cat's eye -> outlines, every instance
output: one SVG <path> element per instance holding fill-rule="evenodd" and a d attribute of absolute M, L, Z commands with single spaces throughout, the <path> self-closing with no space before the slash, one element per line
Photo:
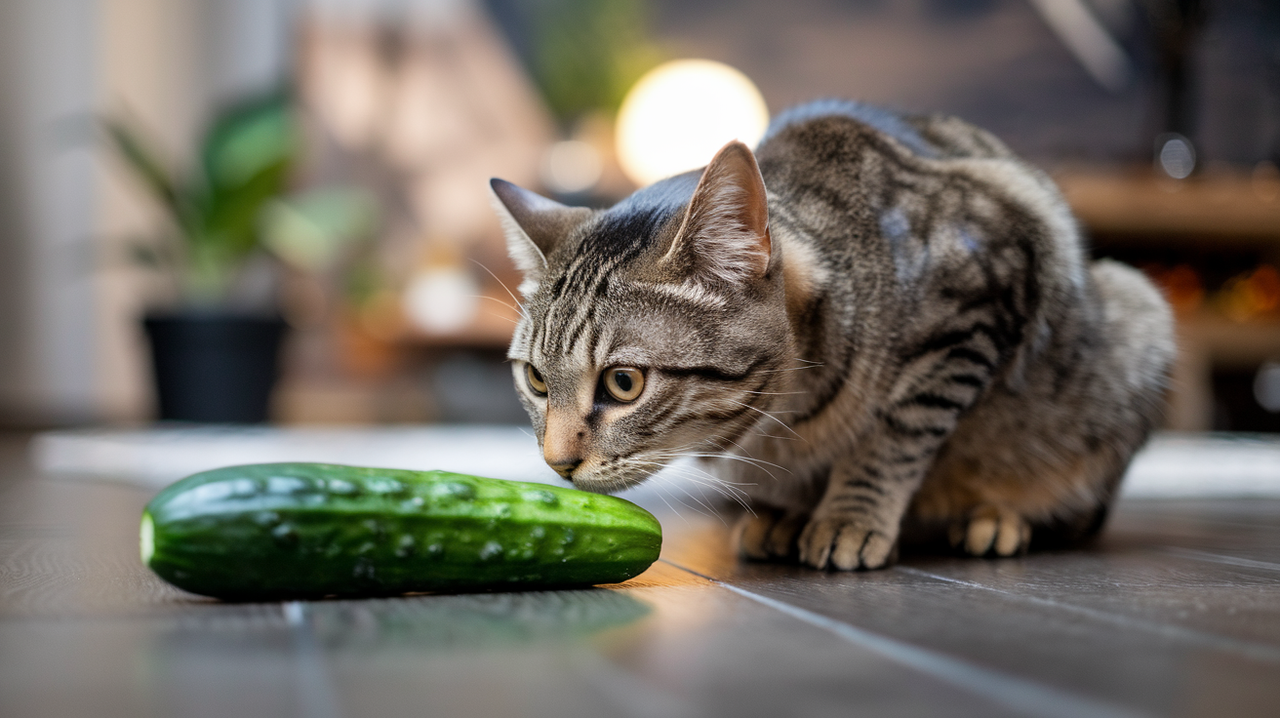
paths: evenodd
<path fill-rule="evenodd" d="M 638 369 L 631 367 L 612 367 L 604 371 L 604 387 L 611 397 L 621 402 L 631 402 L 640 396 L 644 387 L 644 374 Z"/>
<path fill-rule="evenodd" d="M 531 390 L 536 394 L 540 396 L 546 395 L 547 391 L 547 385 L 541 373 L 531 364 L 526 364 L 526 372 L 527 382 Z"/>

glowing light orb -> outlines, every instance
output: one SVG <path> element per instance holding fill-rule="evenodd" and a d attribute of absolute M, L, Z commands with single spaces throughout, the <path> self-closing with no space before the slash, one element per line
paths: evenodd
<path fill-rule="evenodd" d="M 663 64 L 644 75 L 628 93 L 619 112 L 616 131 L 618 160 L 624 172 L 636 183 L 643 186 L 663 178 L 705 165 L 725 143 L 737 138 L 752 147 L 762 137 L 768 123 L 768 108 L 754 84 L 739 71 L 721 63 L 705 60 L 678 60 Z"/>

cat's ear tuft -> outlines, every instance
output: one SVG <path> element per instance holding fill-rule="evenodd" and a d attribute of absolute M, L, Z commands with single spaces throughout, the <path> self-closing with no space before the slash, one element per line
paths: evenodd
<path fill-rule="evenodd" d="M 525 278 L 518 291 L 527 296 L 535 291 L 547 267 L 547 257 L 561 240 L 592 214 L 591 209 L 566 206 L 501 179 L 493 178 L 490 182 L 492 203 L 502 223 L 511 258 Z"/>
<path fill-rule="evenodd" d="M 725 283 L 739 283 L 762 277 L 768 270 L 773 249 L 769 231 L 767 199 L 764 183 L 753 154 L 745 144 L 735 140 L 723 147 L 706 167 L 689 203 L 682 225 L 664 259 L 690 269 L 703 278 Z"/>

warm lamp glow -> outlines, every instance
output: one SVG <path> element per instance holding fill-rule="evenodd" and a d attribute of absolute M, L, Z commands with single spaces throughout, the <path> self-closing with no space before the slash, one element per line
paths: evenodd
<path fill-rule="evenodd" d="M 639 185 L 646 185 L 663 178 L 705 165 L 725 143 L 737 138 L 752 147 L 761 138 L 768 124 L 768 109 L 758 90 L 746 76 L 727 65 L 707 60 L 678 60 L 663 64 L 644 75 L 630 91 L 622 104 L 617 123 L 617 149 L 619 163 L 626 174 Z"/>

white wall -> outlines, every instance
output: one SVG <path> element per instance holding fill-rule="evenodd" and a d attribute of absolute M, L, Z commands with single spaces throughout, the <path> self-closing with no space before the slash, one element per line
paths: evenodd
<path fill-rule="evenodd" d="M 275 85 L 285 72 L 290 54 L 292 0 L 5 0 L 0 3 L 0 422 L 38 424 L 145 416 L 149 403 L 145 368 L 135 322 L 143 306 L 145 285 L 122 259 L 121 238 L 154 229 L 158 214 L 91 134 L 88 119 L 103 112 L 125 112 L 153 132 L 178 161 L 184 161 L 213 105 L 242 93 Z"/>
<path fill-rule="evenodd" d="M 81 140 L 83 120 L 92 109 L 95 87 L 97 3 L 92 0 L 11 0 L 0 4 L 0 73 L 4 74 L 0 90 L 0 186 L 4 219 L 0 224 L 5 254 L 0 273 L 4 295 L 0 360 L 0 403 L 34 421 L 78 418 L 94 410 L 95 376 L 93 344 L 85 338 L 94 337 L 92 239 L 94 232 L 94 152 Z"/>

